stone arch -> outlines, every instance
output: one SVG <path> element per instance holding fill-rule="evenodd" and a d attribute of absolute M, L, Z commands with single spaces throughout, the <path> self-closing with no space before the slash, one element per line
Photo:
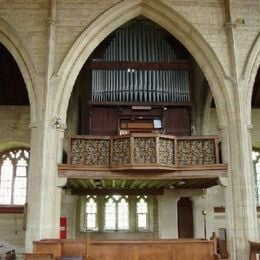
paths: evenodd
<path fill-rule="evenodd" d="M 210 119 L 211 106 L 212 100 L 213 102 L 213 97 L 211 92 L 209 89 L 206 97 L 206 99 L 205 104 L 203 112 L 203 118 L 202 129 L 202 133 L 205 135 L 209 134 Z"/>
<path fill-rule="evenodd" d="M 242 79 L 244 83 L 244 87 L 246 88 L 246 93 L 245 98 L 246 106 L 244 107 L 248 126 L 251 126 L 251 103 L 253 91 L 254 82 L 258 71 L 260 68 L 260 34 L 259 32 L 250 50 L 243 70 Z"/>
<path fill-rule="evenodd" d="M 0 153 L 7 150 L 14 149 L 20 147 L 26 148 L 30 148 L 29 144 L 24 142 L 16 141 L 11 141 L 13 142 L 8 142 L 0 144 Z"/>
<path fill-rule="evenodd" d="M 88 57 L 103 39 L 119 27 L 128 21 L 138 16 L 142 15 L 158 24 L 168 31 L 182 43 L 190 52 L 201 68 L 208 81 L 215 99 L 219 121 L 223 124 L 227 123 L 230 108 L 229 104 L 227 91 L 225 87 L 227 78 L 221 65 L 215 53 L 197 30 L 179 14 L 167 5 L 157 0 L 138 0 L 128 1 L 124 0 L 105 12 L 100 16 L 81 34 L 72 47 L 65 58 L 58 72 L 60 79 L 58 92 L 54 104 L 53 111 L 58 115 L 65 120 L 69 100 L 74 83 L 80 70 Z"/>
<path fill-rule="evenodd" d="M 37 113 L 36 112 L 37 109 L 36 104 L 36 95 L 34 87 L 33 76 L 36 72 L 35 68 L 24 46 L 14 30 L 6 21 L 0 18 L 0 41 L 10 53 L 16 62 L 18 66 L 26 85 L 27 90 L 29 98 L 30 106 L 30 114 L 31 122 L 36 122 Z"/>

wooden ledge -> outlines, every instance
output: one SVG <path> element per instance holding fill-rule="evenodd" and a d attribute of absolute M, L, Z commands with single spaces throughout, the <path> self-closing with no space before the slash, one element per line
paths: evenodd
<path fill-rule="evenodd" d="M 23 214 L 24 212 L 24 205 L 0 205 L 0 214 Z"/>

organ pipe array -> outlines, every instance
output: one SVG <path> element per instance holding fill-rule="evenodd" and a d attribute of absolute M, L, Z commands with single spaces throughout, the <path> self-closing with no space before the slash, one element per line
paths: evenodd
<path fill-rule="evenodd" d="M 121 69 L 92 69 L 92 102 L 178 102 L 190 102 L 189 77 L 187 70 L 159 69 L 146 69 L 144 65 L 144 69 L 123 68 Z M 93 62 L 142 62 L 143 64 L 151 62 L 158 62 L 162 63 L 173 62 L 177 60 L 176 55 L 173 49 L 167 41 L 162 33 L 149 23 L 139 21 L 131 24 L 123 28 L 116 30 L 114 36 L 109 45 L 106 49 L 101 59 L 93 59 Z"/>

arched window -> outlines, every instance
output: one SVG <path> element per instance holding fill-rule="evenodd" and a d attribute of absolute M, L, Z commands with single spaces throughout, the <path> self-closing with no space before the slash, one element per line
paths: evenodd
<path fill-rule="evenodd" d="M 97 230 L 97 200 L 96 196 L 87 196 L 85 211 L 86 221 L 86 225 L 85 229 L 88 230 Z"/>
<path fill-rule="evenodd" d="M 106 196 L 105 209 L 105 229 L 108 230 L 128 230 L 129 228 L 129 211 L 128 200 L 128 196 L 124 196 L 114 195 L 112 196 Z"/>
<path fill-rule="evenodd" d="M 81 198 L 81 232 L 112 232 L 116 231 L 125 232 L 144 232 L 153 230 L 154 208 L 153 203 L 154 197 L 143 195 L 88 195 Z"/>
<path fill-rule="evenodd" d="M 5 152 L 0 155 L 0 204 L 6 204 L 21 205 L 25 204 L 26 200 L 27 182 L 28 171 L 29 157 L 29 149 L 23 148 L 16 148 L 18 149 L 13 149 Z"/>
<path fill-rule="evenodd" d="M 148 228 L 148 207 L 147 196 L 138 196 L 137 199 L 137 210 L 136 208 L 137 216 L 137 229 L 140 230 L 147 230 Z"/>

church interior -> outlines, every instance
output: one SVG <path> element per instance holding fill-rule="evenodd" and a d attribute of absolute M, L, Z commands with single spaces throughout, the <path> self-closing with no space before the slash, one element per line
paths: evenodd
<path fill-rule="evenodd" d="M 147 259 L 235 259 L 253 259 L 260 250 L 259 223 L 260 209 L 260 4 L 258 0 L 243 1 L 235 0 L 195 0 L 191 1 L 141 0 L 78 1 L 66 0 L 2 0 L 0 4 L 0 250 L 0 258 L 13 259 L 98 259 L 102 260 Z"/>

